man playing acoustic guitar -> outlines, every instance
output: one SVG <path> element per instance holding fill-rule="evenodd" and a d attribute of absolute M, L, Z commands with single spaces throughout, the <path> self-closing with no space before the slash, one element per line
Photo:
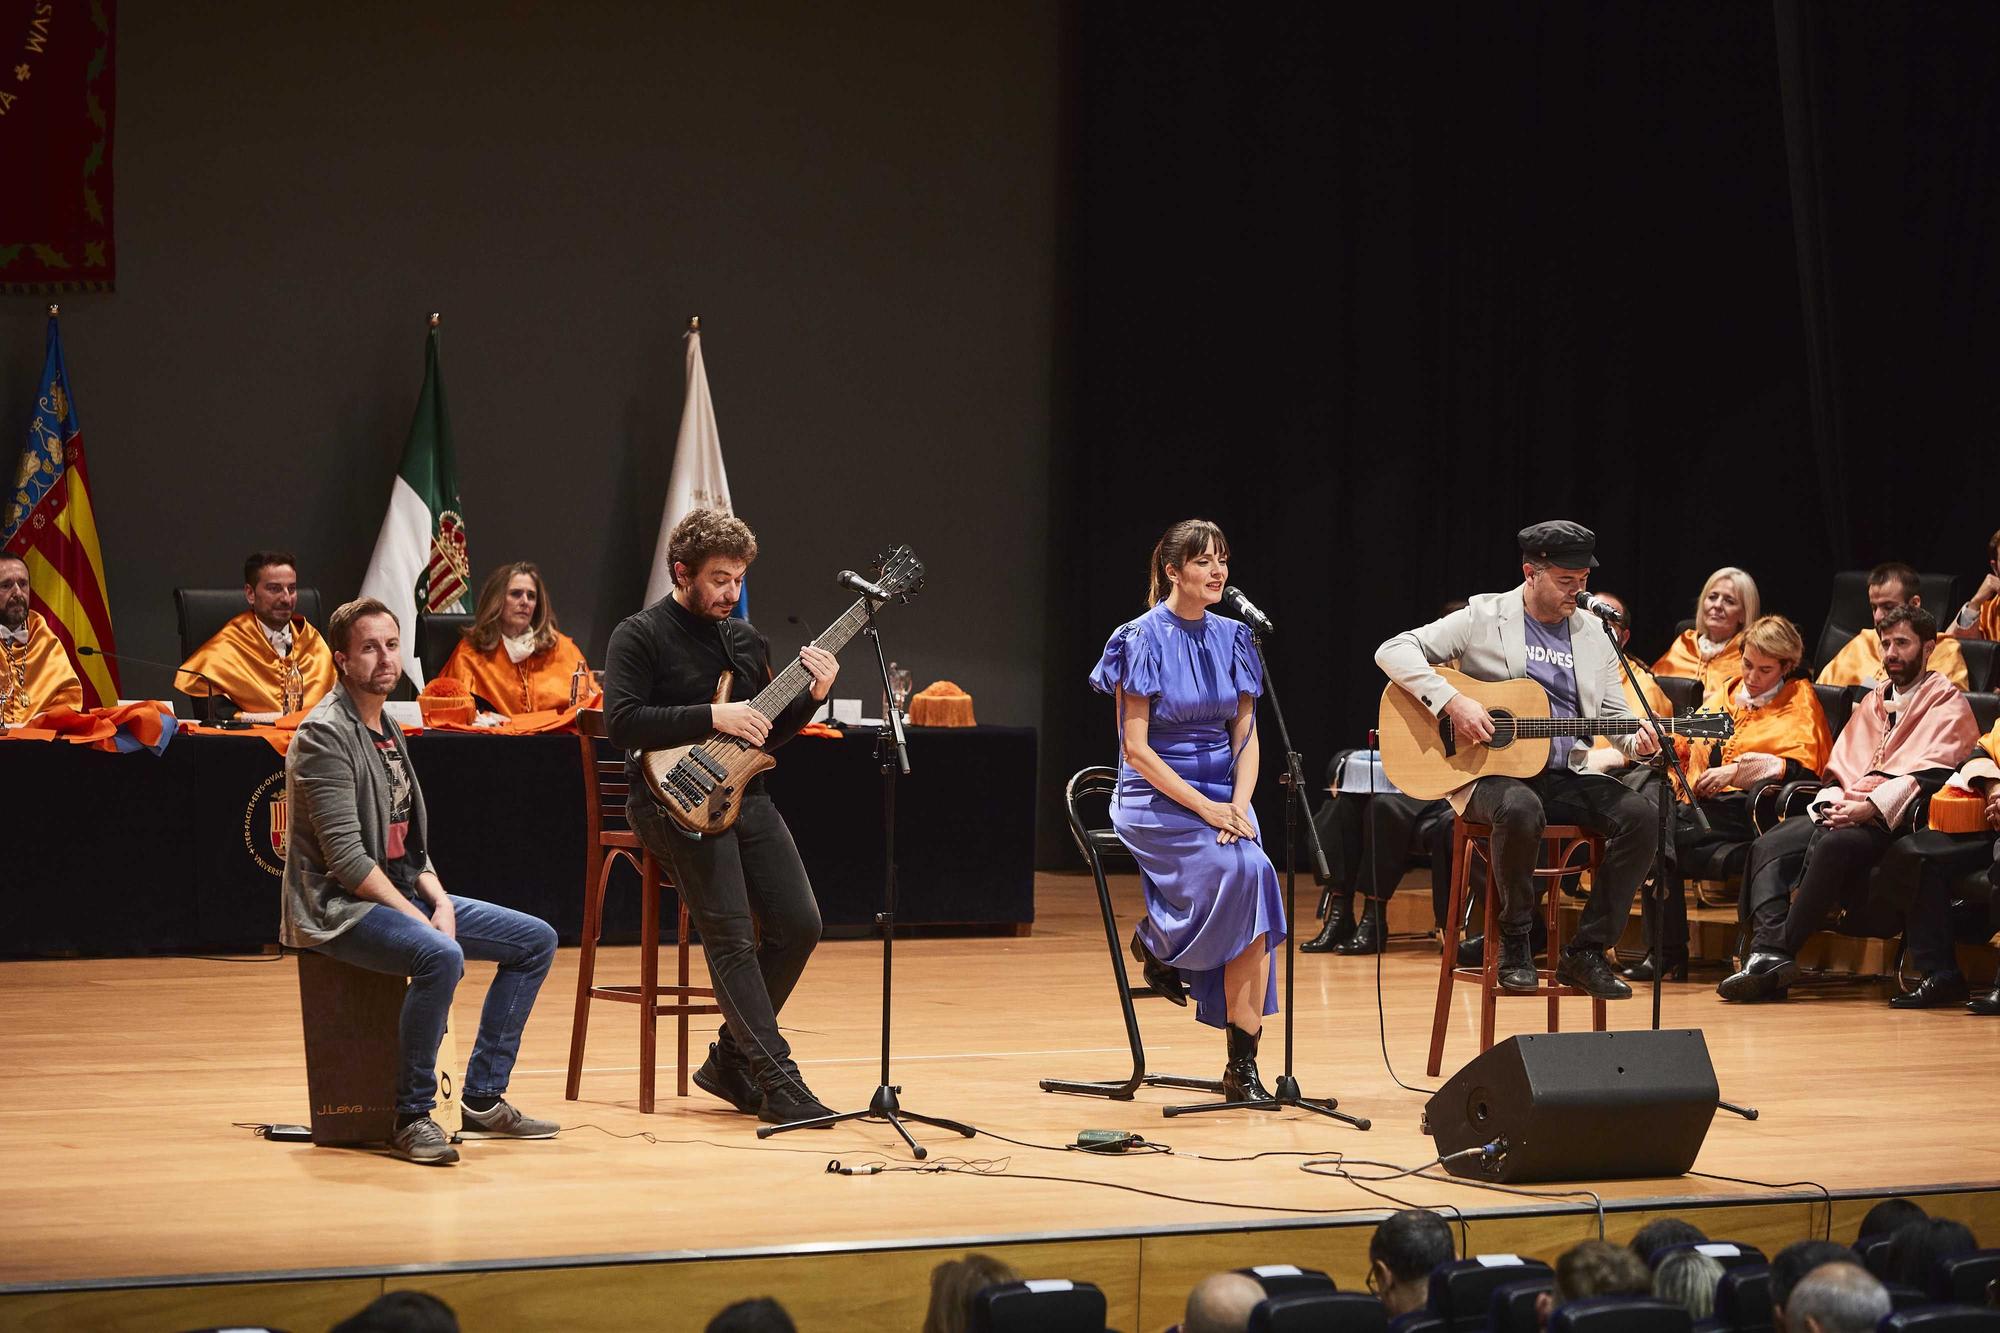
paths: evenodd
<path fill-rule="evenodd" d="M 1453 729 L 1460 747 L 1493 739 L 1495 724 L 1484 705 L 1448 684 L 1435 667 L 1456 659 L 1463 674 L 1484 681 L 1531 679 L 1544 688 L 1554 717 L 1631 719 L 1615 651 L 1591 615 L 1576 608 L 1595 560 L 1593 532 L 1571 521 L 1533 524 L 1518 534 L 1524 583 L 1512 591 L 1474 596 L 1465 608 L 1387 640 L 1375 658 L 1390 679 Z M 1658 810 L 1653 800 L 1609 776 L 1586 771 L 1587 742 L 1558 735 L 1551 742 L 1547 765 L 1532 778 L 1485 775 L 1449 794 L 1459 817 L 1492 826 L 1493 877 L 1502 892 L 1500 985 L 1511 992 L 1534 992 L 1538 985 L 1529 938 L 1536 898 L 1532 876 L 1547 823 L 1576 824 L 1605 836 L 1605 848 L 1579 928 L 1555 966 L 1557 978 L 1602 999 L 1629 998 L 1631 991 L 1605 958 L 1628 918 L 1634 894 L 1652 867 L 1656 851 Z M 1613 740 L 1631 758 L 1656 752 L 1659 741 L 1649 725 Z"/>
<path fill-rule="evenodd" d="M 670 872 L 698 929 L 725 1024 L 693 1080 L 704 1090 L 767 1122 L 782 1124 L 832 1114 L 804 1084 L 776 1019 L 820 937 L 821 917 L 799 853 L 760 776 L 749 784 L 734 825 L 706 836 L 690 833 L 668 818 L 652 795 L 635 758 L 627 809 L 632 829 Z M 799 654 L 812 684 L 774 718 L 746 703 L 772 680 L 768 641 L 745 621 L 730 618 L 758 544 L 748 524 L 720 510 L 695 509 L 668 536 L 674 588 L 669 596 L 621 622 L 611 636 L 603 678 L 607 731 L 612 742 L 629 752 L 685 745 L 716 731 L 768 750 L 794 736 L 828 695 L 839 667 L 833 655 L 809 644 Z M 711 702 L 723 673 L 732 673 L 728 701 Z"/>

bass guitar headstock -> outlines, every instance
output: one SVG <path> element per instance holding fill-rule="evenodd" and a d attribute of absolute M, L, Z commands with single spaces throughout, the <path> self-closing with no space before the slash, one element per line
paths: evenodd
<path fill-rule="evenodd" d="M 923 589 L 926 571 L 924 563 L 908 545 L 898 545 L 885 554 L 878 557 L 871 567 L 874 582 L 889 596 L 905 604 Z"/>

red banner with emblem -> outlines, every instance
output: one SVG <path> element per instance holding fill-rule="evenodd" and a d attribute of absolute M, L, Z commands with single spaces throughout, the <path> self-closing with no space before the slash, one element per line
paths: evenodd
<path fill-rule="evenodd" d="M 0 292 L 109 291 L 115 276 L 113 233 L 113 165 L 115 0 L 0 0 L 0 201 Z"/>

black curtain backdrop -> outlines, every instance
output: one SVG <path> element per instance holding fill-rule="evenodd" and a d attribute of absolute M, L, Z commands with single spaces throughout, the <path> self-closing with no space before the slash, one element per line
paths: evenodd
<path fill-rule="evenodd" d="M 1111 709 L 1084 681 L 1110 629 L 1142 608 L 1146 552 L 1168 522 L 1197 514 L 1220 521 L 1235 547 L 1232 575 L 1280 624 L 1269 653 L 1312 781 L 1333 749 L 1362 744 L 1384 682 L 1371 657 L 1381 639 L 1430 617 L 1441 601 L 1518 582 L 1515 530 L 1534 519 L 1571 516 L 1599 533 L 1600 586 L 1632 601 L 1640 650 L 1657 652 L 1712 568 L 1737 563 L 1758 577 L 1765 604 L 1817 636 L 1833 571 L 1892 558 L 1972 575 L 1995 522 L 1979 457 L 1995 427 L 1994 334 L 1979 320 L 2000 293 L 1989 241 L 2000 216 L 1991 161 L 2000 10 L 1972 4 L 1895 8 L 1779 1 L 1775 9 L 1745 4 L 1343 7 L 1277 12 L 1190 6 L 1086 6 L 1081 19 L 1071 438 L 1056 442 L 1046 771 L 1114 759 Z M 1275 815 L 1276 735 L 1266 719 L 1260 806 Z M 1059 828 L 1059 790 L 1044 792 L 1044 831 Z"/>

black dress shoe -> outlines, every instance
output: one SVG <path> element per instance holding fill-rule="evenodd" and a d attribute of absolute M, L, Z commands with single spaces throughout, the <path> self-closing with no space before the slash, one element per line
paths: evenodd
<path fill-rule="evenodd" d="M 1976 997 L 1967 1002 L 1966 1007 L 1972 1014 L 1984 1016 L 2000 1016 L 2000 979 L 1996 979 L 1996 983 L 1991 991 L 1982 996 Z"/>
<path fill-rule="evenodd" d="M 1556 977 L 1558 981 L 1574 986 L 1595 998 L 1609 1000 L 1631 998 L 1631 986 L 1615 973 L 1603 952 L 1594 948 L 1585 948 L 1564 952 L 1556 967 Z"/>
<path fill-rule="evenodd" d="M 1501 955 L 1498 966 L 1498 982 L 1502 990 L 1513 993 L 1534 993 L 1539 989 L 1540 981 L 1534 962 L 1529 937 L 1502 936 Z"/>
<path fill-rule="evenodd" d="M 1151 990 L 1177 1005 L 1186 1007 L 1188 992 L 1178 970 L 1166 964 L 1153 955 L 1136 931 L 1130 942 L 1133 957 L 1141 964 L 1144 977 Z"/>
<path fill-rule="evenodd" d="M 1649 953 L 1642 961 L 1622 970 L 1622 975 L 1631 982 L 1650 983 L 1655 977 L 1655 957 Z M 1664 979 L 1685 983 L 1688 977 L 1689 963 L 1684 957 L 1668 966 Z"/>
<path fill-rule="evenodd" d="M 1313 939 L 1300 945 L 1300 952 L 1315 953 L 1335 951 L 1337 946 L 1351 937 L 1356 926 L 1351 895 L 1332 895 L 1330 899 L 1325 919 L 1320 931 Z"/>
<path fill-rule="evenodd" d="M 1909 1010 L 1930 1008 L 1967 1002 L 1969 991 L 1968 985 L 1963 975 L 1954 969 L 1935 972 L 1924 978 L 1915 988 L 1892 997 L 1888 1002 L 1891 1008 Z"/>
<path fill-rule="evenodd" d="M 1370 955 L 1384 952 L 1386 948 L 1386 921 L 1384 915 L 1372 901 L 1365 908 L 1350 937 L 1334 947 L 1334 952 L 1343 956 Z"/>
<path fill-rule="evenodd" d="M 730 1104 L 741 1113 L 756 1115 L 760 1110 L 764 1096 L 745 1067 L 722 1053 L 717 1043 L 710 1043 L 708 1059 L 692 1074 L 693 1082 L 703 1090 Z"/>
<path fill-rule="evenodd" d="M 1738 1002 L 1765 999 L 1785 990 L 1797 978 L 1799 969 L 1795 960 L 1788 955 L 1773 951 L 1752 951 L 1742 969 L 1718 983 L 1717 992 L 1723 999 Z"/>

